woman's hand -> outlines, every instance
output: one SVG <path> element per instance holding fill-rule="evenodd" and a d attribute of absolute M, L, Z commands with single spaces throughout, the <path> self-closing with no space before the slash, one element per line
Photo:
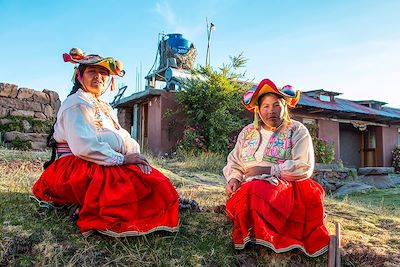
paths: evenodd
<path fill-rule="evenodd" d="M 246 177 L 254 176 L 259 175 L 266 174 L 270 174 L 271 172 L 271 167 L 265 167 L 255 166 L 247 169 L 245 173 L 244 173 Z"/>
<path fill-rule="evenodd" d="M 151 165 L 138 164 L 137 165 L 141 170 L 142 172 L 146 174 L 150 174 L 151 170 L 152 170 L 150 166 Z"/>
<path fill-rule="evenodd" d="M 234 178 L 229 180 L 226 186 L 226 193 L 229 197 L 230 196 L 235 192 L 237 191 L 237 190 L 240 186 L 241 182 L 238 180 Z"/>
<path fill-rule="evenodd" d="M 133 154 L 129 154 L 125 155 L 123 164 L 134 164 L 138 166 L 141 170 L 143 172 L 147 174 L 148 174 L 151 172 L 151 168 L 149 163 L 145 156 L 138 153 L 131 153 Z"/>

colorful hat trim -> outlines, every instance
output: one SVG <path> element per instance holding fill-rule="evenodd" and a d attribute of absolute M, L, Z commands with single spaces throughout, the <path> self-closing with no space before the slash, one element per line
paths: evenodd
<path fill-rule="evenodd" d="M 244 94 L 243 99 L 243 103 L 249 111 L 253 112 L 258 105 L 258 97 L 266 93 L 274 93 L 283 97 L 285 100 L 288 106 L 292 108 L 296 106 L 300 98 L 300 91 L 296 90 L 290 85 L 286 85 L 281 88 L 277 88 L 275 84 L 271 80 L 267 79 L 263 79 L 258 85 L 256 89 L 252 88 Z"/>
<path fill-rule="evenodd" d="M 63 58 L 64 62 L 70 62 L 75 64 L 98 65 L 103 67 L 109 70 L 111 75 L 116 75 L 120 77 L 123 77 L 125 73 L 122 62 L 115 59 L 111 57 L 104 58 L 98 55 L 92 54 L 88 55 L 78 48 L 72 48 L 68 54 L 66 53 L 63 54 Z"/>

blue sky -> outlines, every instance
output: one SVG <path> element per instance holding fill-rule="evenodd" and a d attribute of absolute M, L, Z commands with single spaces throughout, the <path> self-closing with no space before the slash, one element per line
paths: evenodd
<path fill-rule="evenodd" d="M 282 0 L 249 1 L 245 0 L 161 1 L 132 1 L 72 0 L 68 1 L 24 0 L 0 0 L 0 54 L 2 61 L 0 65 L 0 82 L 14 83 L 19 86 L 41 90 L 45 88 L 57 91 L 64 100 L 72 85 L 71 80 L 73 65 L 62 62 L 62 53 L 67 52 L 73 47 L 81 47 L 85 52 L 120 58 L 124 63 L 127 74 L 122 81 L 130 87 L 125 95 L 131 94 L 136 86 L 136 75 L 142 65 L 142 77 L 148 72 L 155 59 L 159 33 L 181 33 L 195 45 L 198 53 L 196 63 L 204 65 L 207 41 L 206 18 L 217 26 L 211 37 L 211 65 L 218 68 L 229 61 L 229 57 L 242 53 L 249 60 L 245 69 L 247 79 L 257 82 L 264 78 L 270 78 L 279 86 L 290 84 L 303 91 L 321 89 L 342 93 L 340 97 L 355 100 L 375 100 L 387 102 L 389 106 L 400 108 L 399 90 L 400 86 L 400 1 L 394 0 L 376 1 L 362 0 L 310 1 Z M 108 94 L 104 98 L 111 100 L 113 95 Z"/>

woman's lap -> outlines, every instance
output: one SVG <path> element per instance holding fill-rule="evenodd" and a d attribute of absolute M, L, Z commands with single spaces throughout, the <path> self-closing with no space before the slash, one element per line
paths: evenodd
<path fill-rule="evenodd" d="M 177 227 L 178 219 L 178 194 L 168 178 L 154 168 L 150 175 L 143 174 L 138 167 L 134 165 L 111 166 L 107 167 L 88 162 L 73 156 L 67 156 L 56 161 L 45 170 L 41 177 L 35 184 L 33 188 L 33 193 L 42 200 L 62 204 L 77 204 L 81 206 L 79 218 L 77 224 L 83 233 L 91 229 L 98 230 L 106 230 L 117 233 L 126 232 L 132 232 L 128 235 L 134 235 L 144 233 L 161 226 L 165 226 L 172 229 Z"/>
<path fill-rule="evenodd" d="M 329 235 L 323 223 L 323 199 L 324 193 L 321 187 L 311 179 L 307 179 L 299 182 L 282 182 L 277 186 L 273 185 L 268 182 L 260 180 L 255 180 L 243 184 L 240 189 L 227 201 L 226 207 L 228 216 L 233 220 L 234 224 L 233 238 L 236 248 L 242 248 L 249 242 L 257 243 L 271 248 L 278 252 L 286 251 L 297 246 L 309 255 L 312 255 L 325 247 L 329 241 Z"/>

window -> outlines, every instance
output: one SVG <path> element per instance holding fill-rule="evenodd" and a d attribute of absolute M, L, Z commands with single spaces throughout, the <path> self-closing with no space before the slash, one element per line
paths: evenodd
<path fill-rule="evenodd" d="M 322 101 L 326 102 L 330 102 L 331 101 L 331 97 L 327 95 L 319 95 L 319 99 Z"/>
<path fill-rule="evenodd" d="M 317 121 L 316 119 L 308 118 L 303 118 L 302 121 L 303 123 L 309 131 L 311 136 L 314 137 L 318 137 L 318 128 Z"/>
<path fill-rule="evenodd" d="M 376 147 L 376 141 L 375 132 L 375 128 L 371 127 L 368 127 L 367 130 L 364 135 L 364 143 L 365 149 L 375 149 Z"/>

